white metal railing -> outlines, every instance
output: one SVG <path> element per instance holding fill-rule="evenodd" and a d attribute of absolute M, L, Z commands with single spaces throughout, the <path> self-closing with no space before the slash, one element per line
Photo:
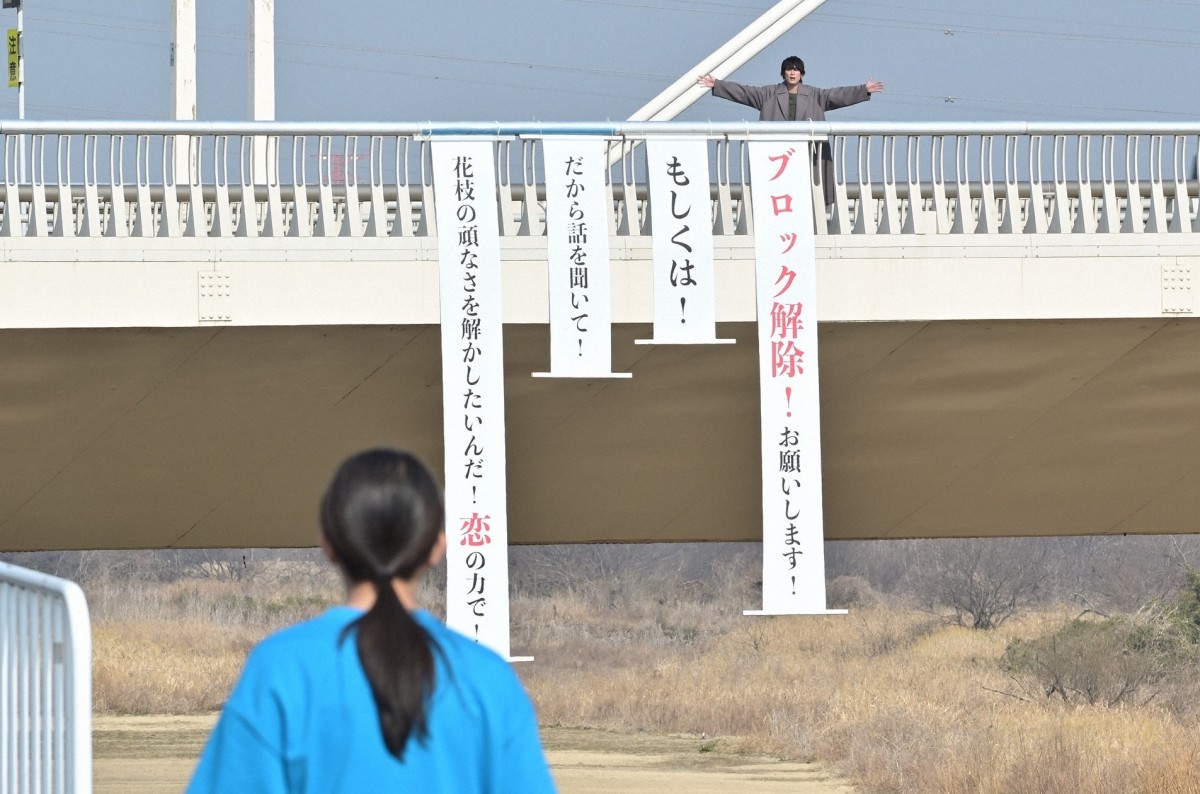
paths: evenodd
<path fill-rule="evenodd" d="M 0 562 L 0 791 L 4 794 L 47 794 L 63 792 L 86 793 L 92 790 L 91 704 L 91 637 L 86 601 L 80 588 L 72 582 Z"/>
<path fill-rule="evenodd" d="M 814 218 L 819 235 L 1143 233 L 1200 231 L 1200 195 L 1196 171 L 1200 124 L 1099 123 L 893 124 L 628 122 L 620 124 L 346 124 L 150 122 L 1 122 L 0 236 L 51 237 L 309 237 L 419 237 L 436 235 L 428 143 L 440 136 L 485 136 L 495 140 L 501 232 L 505 236 L 541 235 L 544 227 L 539 139 L 551 135 L 592 135 L 610 140 L 617 156 L 609 177 L 612 234 L 635 236 L 649 233 L 643 140 L 655 136 L 705 136 L 710 142 L 714 233 L 721 235 L 751 234 L 752 218 L 746 202 L 748 174 L 743 143 L 748 139 L 798 131 L 822 137 L 832 169 L 814 168 L 815 180 L 831 172 L 830 204 Z"/>

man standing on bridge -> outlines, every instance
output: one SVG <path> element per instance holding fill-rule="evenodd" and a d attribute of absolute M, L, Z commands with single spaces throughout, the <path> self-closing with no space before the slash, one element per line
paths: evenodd
<path fill-rule="evenodd" d="M 883 90 L 885 84 L 870 77 L 864 84 L 825 89 L 802 84 L 805 71 L 804 62 L 798 56 L 788 56 L 781 64 L 782 83 L 765 86 L 750 86 L 732 81 L 717 79 L 708 74 L 699 77 L 696 83 L 711 89 L 714 96 L 757 108 L 760 121 L 791 121 L 800 120 L 825 121 L 825 112 L 869 100 L 873 94 Z M 820 156 L 823 163 L 821 174 L 827 205 L 833 201 L 832 158 L 828 144 L 822 143 Z"/>

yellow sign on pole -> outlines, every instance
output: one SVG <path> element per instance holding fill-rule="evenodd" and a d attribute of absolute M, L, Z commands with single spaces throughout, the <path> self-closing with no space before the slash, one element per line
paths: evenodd
<path fill-rule="evenodd" d="M 8 41 L 8 85 L 15 88 L 20 86 L 20 31 L 14 28 L 8 30 L 7 43 Z"/>

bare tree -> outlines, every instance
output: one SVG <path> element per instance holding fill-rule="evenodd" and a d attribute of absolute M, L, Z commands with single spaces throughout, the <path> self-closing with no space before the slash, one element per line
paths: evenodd
<path fill-rule="evenodd" d="M 1047 573 L 1047 546 L 1036 539 L 999 539 L 961 539 L 942 541 L 931 547 L 932 558 L 924 576 L 924 596 L 929 607 L 936 611 L 949 610 L 951 621 L 977 629 L 994 629 L 1022 609 L 1037 601 Z"/>

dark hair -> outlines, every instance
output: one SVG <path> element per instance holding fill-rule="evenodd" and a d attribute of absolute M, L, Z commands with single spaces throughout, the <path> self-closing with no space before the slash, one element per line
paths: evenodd
<path fill-rule="evenodd" d="M 783 60 L 780 68 L 781 78 L 789 68 L 796 68 L 801 74 L 803 76 L 805 72 L 805 68 L 803 60 L 797 56 L 792 55 Z"/>
<path fill-rule="evenodd" d="M 357 648 L 378 709 L 381 729 L 389 753 L 401 760 L 409 736 L 426 737 L 428 730 L 426 708 L 434 683 L 433 640 L 402 605 L 391 584 L 394 578 L 411 579 L 427 562 L 444 525 L 441 491 L 427 468 L 412 454 L 389 449 L 370 449 L 354 455 L 340 465 L 323 495 L 320 511 L 321 530 L 337 562 L 352 583 L 373 582 L 378 595 L 373 607 L 344 630 L 342 640 L 357 626 Z"/>

